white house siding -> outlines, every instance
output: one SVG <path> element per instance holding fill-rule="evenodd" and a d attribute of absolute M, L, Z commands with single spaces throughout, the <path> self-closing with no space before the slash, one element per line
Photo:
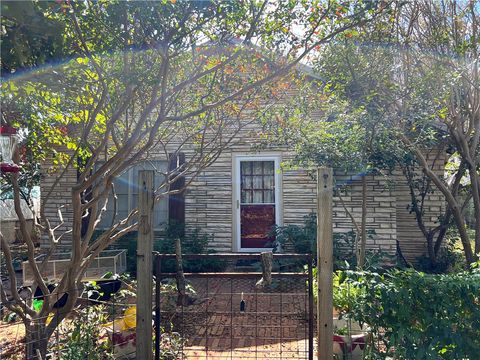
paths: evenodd
<path fill-rule="evenodd" d="M 222 153 L 218 160 L 208 168 L 201 172 L 197 178 L 192 181 L 185 195 L 185 218 L 187 227 L 200 229 L 213 236 L 213 242 L 209 245 L 218 251 L 236 251 L 233 186 L 233 165 L 235 155 L 279 155 L 282 162 L 288 162 L 292 157 L 292 153 L 284 148 L 256 150 L 258 129 L 252 128 L 244 130 L 239 137 L 241 140 Z M 375 230 L 376 235 L 367 244 L 368 248 L 382 250 L 393 254 L 396 250 L 396 216 L 397 210 L 394 190 L 388 186 L 388 180 L 381 176 L 367 176 L 367 228 Z M 302 169 L 291 169 L 287 167 L 281 171 L 280 181 L 281 193 L 281 225 L 303 225 L 305 215 L 316 211 L 316 183 L 311 174 Z M 346 206 L 360 224 L 361 218 L 362 185 L 360 177 L 342 174 L 336 174 L 337 183 L 342 184 L 342 197 Z M 346 232 L 352 230 L 354 226 L 338 198 L 334 198 L 334 232 Z"/>
<path fill-rule="evenodd" d="M 223 152 L 214 164 L 201 172 L 190 184 L 185 195 L 185 220 L 188 229 L 197 229 L 212 235 L 213 241 L 209 246 L 218 251 L 236 251 L 235 242 L 235 232 L 233 186 L 233 164 L 235 155 L 279 155 L 284 163 L 292 158 L 292 153 L 284 149 L 273 148 L 261 150 L 255 150 L 257 132 L 252 128 L 244 130 L 239 141 Z M 403 175 L 397 171 L 394 175 L 394 182 L 381 176 L 367 176 L 367 229 L 375 230 L 375 235 L 367 243 L 368 249 L 379 249 L 394 254 L 396 250 L 396 240 L 400 243 L 404 255 L 411 261 L 425 252 L 425 241 L 416 224 L 414 216 L 408 212 L 407 206 L 411 201 Z M 311 174 L 302 169 L 291 169 L 287 167 L 281 171 L 280 181 L 281 191 L 281 225 L 291 224 L 302 225 L 305 216 L 316 211 L 316 183 Z M 51 198 L 44 206 L 46 214 L 54 227 L 59 223 L 58 210 L 60 207 L 65 222 L 58 232 L 71 229 L 71 187 L 76 181 L 76 169 L 70 169 L 54 188 Z M 361 220 L 362 185 L 360 176 L 335 173 L 337 186 L 342 188 L 341 193 L 345 204 L 359 224 Z M 334 223 L 334 233 L 351 231 L 354 227 L 338 197 L 334 197 L 333 217 Z M 435 193 L 430 195 L 427 200 L 427 213 L 430 226 L 436 221 L 439 210 L 445 208 L 441 196 Z M 42 181 L 42 197 L 56 180 L 55 174 L 45 174 Z M 441 173 L 443 161 L 437 161 L 435 170 Z M 68 246 L 69 236 L 62 241 Z M 43 239 L 43 245 L 48 245 L 47 239 Z"/>
<path fill-rule="evenodd" d="M 235 231 L 233 185 L 232 187 L 234 156 L 239 155 L 279 155 L 282 162 L 288 162 L 293 154 L 287 148 L 275 147 L 259 150 L 259 127 L 251 123 L 237 135 L 235 140 L 219 157 L 214 164 L 202 171 L 190 184 L 185 195 L 185 221 L 188 228 L 197 228 L 213 236 L 213 242 L 209 245 L 218 251 L 235 251 Z M 425 241 L 419 230 L 414 217 L 407 209 L 410 199 L 403 175 L 397 172 L 388 180 L 381 176 L 367 175 L 367 229 L 375 229 L 375 236 L 366 243 L 369 249 L 381 249 L 393 254 L 396 250 L 396 240 L 400 243 L 403 254 L 411 261 L 425 252 Z M 281 194 L 280 204 L 281 210 L 281 225 L 295 224 L 302 225 L 304 216 L 316 210 L 316 184 L 311 175 L 306 170 L 285 168 L 281 172 L 280 180 Z M 53 227 L 59 224 L 58 210 L 60 207 L 65 222 L 58 232 L 71 229 L 71 187 L 77 180 L 77 171 L 71 167 L 55 187 L 49 200 L 45 205 L 45 212 Z M 362 185 L 360 177 L 336 173 L 336 183 L 342 185 L 342 197 L 347 207 L 359 224 L 361 220 Z M 344 232 L 352 230 L 354 226 L 338 198 L 334 198 L 334 232 Z M 435 193 L 430 195 L 427 200 L 427 214 L 430 218 L 430 225 L 436 221 L 439 212 L 444 206 L 441 196 Z M 49 174 L 45 173 L 42 180 L 41 193 L 42 199 L 55 181 L 58 174 Z M 153 160 L 161 160 L 164 152 L 152 150 L 150 153 Z M 436 161 L 435 170 L 441 173 L 443 169 L 444 157 Z M 192 149 L 184 148 L 187 161 Z M 70 239 L 67 235 L 63 240 L 67 245 Z M 48 244 L 47 239 L 43 239 L 43 246 Z M 432 159 L 433 153 L 428 158 Z"/>
<path fill-rule="evenodd" d="M 410 213 L 409 207 L 411 203 L 411 198 L 408 186 L 400 171 L 396 171 L 396 178 L 401 180 L 396 182 L 395 187 L 396 208 L 397 218 L 397 237 L 403 254 L 407 260 L 414 262 L 418 257 L 426 252 L 426 241 L 416 222 L 414 213 Z M 432 185 L 435 191 L 427 196 L 425 200 L 425 211 L 424 220 L 427 228 L 438 225 L 438 215 L 444 213 L 446 204 L 443 195 Z M 425 154 L 427 160 L 434 172 L 443 178 L 447 152 L 434 149 Z"/>
<path fill-rule="evenodd" d="M 186 224 L 191 228 L 198 228 L 214 236 L 210 246 L 218 251 L 235 251 L 234 199 L 232 195 L 232 168 L 235 155 L 249 155 L 276 154 L 281 156 L 282 162 L 291 159 L 291 153 L 283 149 L 277 151 L 270 149 L 256 152 L 253 148 L 255 141 L 249 142 L 245 136 L 245 141 L 224 152 L 216 162 L 203 172 L 191 183 L 186 194 Z M 407 206 L 410 202 L 407 186 L 402 174 L 397 172 L 390 177 L 367 175 L 367 229 L 376 231 L 374 237 L 367 241 L 367 249 L 379 249 L 392 254 L 396 253 L 397 238 L 404 254 L 411 262 L 425 252 L 425 241 L 416 223 L 414 216 L 408 212 Z M 285 168 L 281 173 L 281 225 L 291 224 L 302 225 L 305 216 L 316 211 L 316 184 L 314 178 L 306 170 Z M 348 175 L 335 173 L 337 186 L 342 188 L 342 198 L 347 208 L 360 225 L 361 219 L 362 187 L 360 175 Z M 334 197 L 333 217 L 335 233 L 351 231 L 354 227 L 338 197 Z M 430 225 L 435 222 L 440 210 L 444 208 L 442 197 L 438 193 L 434 193 L 427 198 L 427 213 Z M 436 166 L 436 170 L 441 174 L 442 168 L 440 160 Z"/>
<path fill-rule="evenodd" d="M 72 223 L 73 215 L 71 197 L 71 192 L 72 186 L 77 182 L 77 170 L 71 167 L 69 167 L 55 185 L 57 178 L 61 172 L 60 170 L 53 172 L 45 170 L 42 172 L 41 189 L 41 205 L 44 209 L 45 215 L 49 220 L 53 229 L 61 223 L 58 211 L 60 210 L 64 221 L 62 226 L 57 229 L 55 233 L 58 236 L 68 230 L 72 230 Z M 62 237 L 60 244 L 60 249 L 62 246 L 69 248 L 71 243 L 69 235 Z M 49 246 L 49 241 L 47 237 L 41 238 L 41 246 Z M 44 200 L 51 188 L 53 187 L 52 192 L 47 201 Z M 42 169 L 49 169 L 51 166 L 43 166 Z M 52 164 L 50 160 L 45 164 Z"/>

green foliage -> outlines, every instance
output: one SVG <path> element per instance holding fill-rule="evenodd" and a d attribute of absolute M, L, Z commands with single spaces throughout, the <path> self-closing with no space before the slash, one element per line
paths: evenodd
<path fill-rule="evenodd" d="M 72 323 L 68 325 L 67 340 L 58 346 L 61 353 L 61 359 L 66 360 L 103 360 L 108 358 L 108 353 L 112 350 L 105 338 L 106 334 L 102 333 L 102 325 L 108 322 L 108 317 L 107 312 L 104 306 L 93 306 L 79 310 L 77 316 L 73 319 Z"/>
<path fill-rule="evenodd" d="M 199 229 L 194 229 L 190 231 L 185 231 L 185 224 L 170 224 L 164 232 L 156 232 L 154 242 L 154 250 L 162 253 L 175 254 L 175 240 L 180 237 L 183 254 L 202 254 L 215 253 L 215 249 L 209 249 L 208 246 L 212 239 L 212 236 L 203 232 Z M 200 259 L 198 260 L 183 260 L 184 271 L 189 272 L 197 272 L 222 271 L 226 265 L 225 261 L 214 259 Z M 131 275 L 136 275 L 136 260 L 137 234 L 134 232 L 121 238 L 114 247 L 127 249 L 127 270 Z M 167 272 L 172 272 L 176 271 L 175 260 L 162 260 L 162 271 Z"/>
<path fill-rule="evenodd" d="M 372 358 L 385 359 L 394 353 L 396 359 L 477 359 L 480 348 L 480 274 L 479 270 L 445 275 L 430 275 L 410 270 L 406 271 L 393 270 L 382 275 L 368 272 L 357 273 L 349 272 L 345 283 L 359 290 L 359 294 L 349 311 L 352 317 L 359 322 L 368 324 L 375 338 Z"/>
<path fill-rule="evenodd" d="M 296 253 L 300 253 L 313 254 L 315 259 L 317 250 L 316 241 L 316 214 L 312 213 L 304 216 L 304 222 L 303 226 L 295 225 L 277 226 L 273 229 L 275 236 L 274 248 L 280 247 L 285 251 L 292 251 Z M 347 269 L 356 267 L 356 255 L 355 253 L 356 245 L 355 241 L 356 235 L 352 229 L 351 231 L 333 234 L 333 260 L 335 269 Z M 391 256 L 379 250 L 366 250 L 365 269 L 375 269 L 392 260 Z M 375 234 L 375 230 L 369 229 L 367 232 L 368 239 L 372 239 Z"/>
<path fill-rule="evenodd" d="M 280 247 L 284 250 L 289 251 L 291 250 L 296 253 L 305 254 L 312 254 L 316 255 L 316 213 L 310 213 L 304 217 L 304 222 L 303 226 L 294 225 L 276 226 L 273 230 L 275 237 L 275 241 L 273 245 L 274 248 Z"/>
<path fill-rule="evenodd" d="M 204 254 L 215 253 L 215 250 L 208 248 L 208 244 L 212 239 L 211 235 L 204 233 L 198 228 L 191 231 L 185 231 L 185 224 L 172 224 L 167 227 L 166 234 L 154 243 L 154 250 L 164 253 L 175 254 L 175 243 L 176 239 L 180 238 L 183 254 Z M 222 271 L 226 265 L 225 261 L 214 259 L 198 259 L 196 260 L 183 260 L 183 267 L 185 272 L 207 272 Z M 176 271 L 175 260 L 164 260 L 162 263 L 162 271 L 167 272 L 172 272 Z"/>
<path fill-rule="evenodd" d="M 336 270 L 333 275 L 333 306 L 338 312 L 340 318 L 345 317 L 351 317 L 352 315 L 351 311 L 357 307 L 357 302 L 366 290 L 365 287 L 361 286 L 357 283 L 355 283 L 349 279 L 348 275 L 350 272 L 346 270 Z M 316 266 L 313 270 L 313 280 L 314 296 L 315 302 L 317 301 L 318 291 L 318 284 L 317 279 L 318 269 Z"/>
<path fill-rule="evenodd" d="M 357 301 L 362 294 L 367 290 L 363 287 L 359 286 L 353 282 L 347 281 L 347 272 L 343 270 L 339 270 L 334 273 L 333 280 L 333 303 L 334 307 L 339 313 L 340 317 L 346 316 L 350 316 L 351 310 L 355 308 Z"/>
<path fill-rule="evenodd" d="M 162 337 L 160 343 L 160 356 L 159 356 L 161 360 L 173 360 L 183 358 L 183 349 L 185 340 L 181 336 L 178 332 L 167 332 L 162 329 Z"/>
<path fill-rule="evenodd" d="M 445 273 L 458 272 L 464 269 L 465 263 L 464 255 L 461 250 L 455 248 L 453 241 L 446 241 L 446 243 L 439 251 L 436 257 L 435 263 L 433 263 L 429 257 L 425 255 L 421 256 L 417 259 L 417 264 L 415 267 L 417 270 L 428 273 L 440 274 Z"/>
<path fill-rule="evenodd" d="M 2 34 L 1 49 L 2 77 L 11 73 L 41 64 L 66 55 L 64 52 L 62 33 L 65 25 L 60 21 L 49 16 L 49 11 L 55 11 L 60 9 L 60 5 L 56 2 L 36 1 L 2 1 L 1 6 Z"/>

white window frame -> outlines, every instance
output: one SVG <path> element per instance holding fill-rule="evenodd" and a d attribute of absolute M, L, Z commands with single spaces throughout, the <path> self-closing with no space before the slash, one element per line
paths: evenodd
<path fill-rule="evenodd" d="M 233 190 L 234 227 L 233 231 L 234 237 L 233 245 L 234 251 L 243 252 L 260 252 L 272 250 L 274 248 L 242 248 L 241 245 L 241 177 L 241 161 L 274 161 L 275 200 L 275 223 L 278 227 L 282 225 L 282 213 L 281 184 L 281 171 L 280 167 L 281 159 L 281 154 L 274 154 L 270 155 L 264 154 L 259 155 L 234 155 L 234 169 L 233 182 L 234 192 Z"/>

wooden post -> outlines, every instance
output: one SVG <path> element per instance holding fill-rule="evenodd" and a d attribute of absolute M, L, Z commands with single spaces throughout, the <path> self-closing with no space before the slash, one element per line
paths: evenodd
<path fill-rule="evenodd" d="M 333 172 L 331 168 L 319 168 L 317 171 L 317 282 L 318 286 L 317 303 L 318 354 L 318 360 L 333 360 L 333 241 L 332 216 Z"/>
<path fill-rule="evenodd" d="M 136 337 L 136 359 L 152 360 L 152 358 L 152 267 L 153 235 L 154 179 L 154 171 L 150 170 L 139 171 L 139 219 L 137 249 L 137 301 L 136 322 L 137 326 Z"/>

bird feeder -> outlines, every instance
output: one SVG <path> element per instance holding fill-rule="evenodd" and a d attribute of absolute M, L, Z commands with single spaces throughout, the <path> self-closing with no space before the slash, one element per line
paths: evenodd
<path fill-rule="evenodd" d="M 19 171 L 20 167 L 14 163 L 13 158 L 13 151 L 17 141 L 16 136 L 16 129 L 8 125 L 0 126 L 0 146 L 2 161 L 0 165 L 0 169 L 2 173 L 15 173 Z"/>

